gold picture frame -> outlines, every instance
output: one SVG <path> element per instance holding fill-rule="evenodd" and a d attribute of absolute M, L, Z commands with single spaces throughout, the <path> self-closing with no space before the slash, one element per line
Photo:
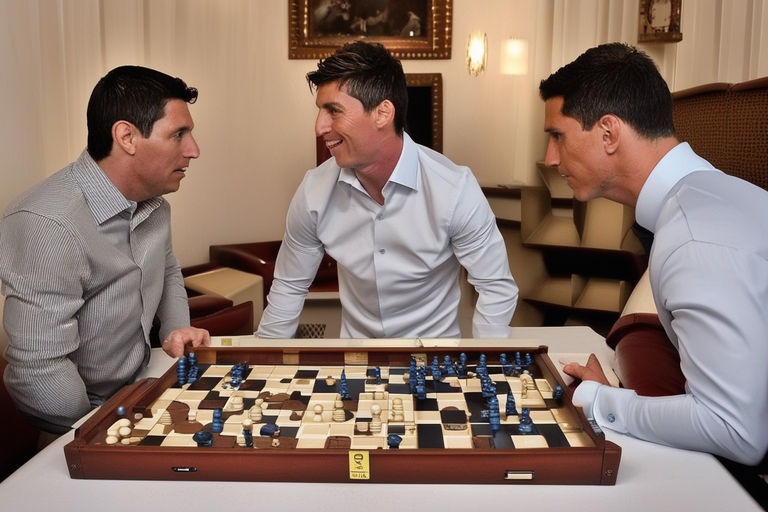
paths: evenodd
<path fill-rule="evenodd" d="M 382 43 L 398 59 L 450 59 L 452 35 L 452 0 L 289 0 L 289 59 L 318 59 L 327 57 L 344 44 L 359 39 Z"/>
<path fill-rule="evenodd" d="M 681 12 L 681 6 L 682 0 L 640 0 L 639 5 L 639 17 L 638 42 L 678 42 L 682 40 L 682 33 L 680 28 Z"/>

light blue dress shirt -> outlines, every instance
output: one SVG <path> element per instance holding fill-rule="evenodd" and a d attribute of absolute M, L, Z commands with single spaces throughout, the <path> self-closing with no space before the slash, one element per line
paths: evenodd
<path fill-rule="evenodd" d="M 494 214 L 470 170 L 454 164 L 443 155 L 416 144 L 405 134 L 401 157 L 383 190 L 384 204 L 380 205 L 367 194 L 351 169 L 341 169 L 333 158 L 306 174 L 289 207 L 284 238 L 276 263 L 275 276 L 257 335 L 268 338 L 293 337 L 307 291 L 325 251 L 337 261 L 342 315 L 341 336 L 347 338 L 457 338 L 461 336 L 458 317 L 460 294 L 458 280 L 460 264 L 467 269 L 470 282 L 479 294 L 473 318 L 473 337 L 504 338 L 509 335 L 509 324 L 516 306 L 518 289 L 510 273 L 505 244 L 497 227 Z"/>
<path fill-rule="evenodd" d="M 681 143 L 669 152 L 655 167 L 643 187 L 637 203 L 636 216 L 639 223 L 655 233 L 649 262 L 649 275 L 660 320 L 669 338 L 680 354 L 682 371 L 686 379 L 686 394 L 668 397 L 639 397 L 633 391 L 583 382 L 574 397 L 595 418 L 599 425 L 650 441 L 677 447 L 713 453 L 746 464 L 757 464 L 768 449 L 768 262 L 768 192 L 747 182 L 720 172 L 695 154 L 687 143 Z"/>

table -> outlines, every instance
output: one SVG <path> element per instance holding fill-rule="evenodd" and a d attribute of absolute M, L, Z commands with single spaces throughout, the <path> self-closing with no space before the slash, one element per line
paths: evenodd
<path fill-rule="evenodd" d="M 608 430 L 606 438 L 622 446 L 622 459 L 616 486 L 482 485 L 439 485 L 351 483 L 337 484 L 234 482 L 193 482 L 74 480 L 69 478 L 62 447 L 74 437 L 72 432 L 61 437 L 0 484 L 0 508 L 11 511 L 72 510 L 99 510 L 140 512 L 144 510 L 238 510 L 241 503 L 246 509 L 336 511 L 348 510 L 389 511 L 435 508 L 443 512 L 518 508 L 534 511 L 548 510 L 635 511 L 682 509 L 704 511 L 739 510 L 762 510 L 712 455 L 674 449 L 641 441 Z M 546 328 L 514 328 L 511 339 L 483 343 L 487 345 L 494 343 L 509 347 L 547 345 L 553 361 L 594 351 L 605 367 L 611 365 L 612 353 L 603 342 L 603 338 L 587 327 L 550 327 Z M 175 361 L 160 352 L 154 354 L 145 376 L 159 375 Z M 379 344 L 385 340 L 368 341 Z"/>

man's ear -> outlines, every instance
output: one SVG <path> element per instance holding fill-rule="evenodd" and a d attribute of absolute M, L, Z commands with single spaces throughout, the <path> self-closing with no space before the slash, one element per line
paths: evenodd
<path fill-rule="evenodd" d="M 381 128 L 390 123 L 394 124 L 395 106 L 391 101 L 385 99 L 380 104 L 375 107 L 374 111 L 375 119 L 377 127 Z"/>
<path fill-rule="evenodd" d="M 611 154 L 615 153 L 618 148 L 621 132 L 623 126 L 621 120 L 616 116 L 612 114 L 607 114 L 598 119 L 597 126 L 606 153 Z"/>
<path fill-rule="evenodd" d="M 127 154 L 134 155 L 136 151 L 136 143 L 140 135 L 138 130 L 132 123 L 121 120 L 114 123 L 112 127 L 112 132 L 113 144 L 115 145 Z"/>

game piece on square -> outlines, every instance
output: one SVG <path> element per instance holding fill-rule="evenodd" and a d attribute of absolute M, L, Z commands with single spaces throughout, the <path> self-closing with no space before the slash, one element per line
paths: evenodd
<path fill-rule="evenodd" d="M 351 394 L 350 396 L 345 370 L 342 371 L 339 382 L 339 388 L 338 392 L 342 400 L 351 400 Z"/>
<path fill-rule="evenodd" d="M 223 425 L 224 423 L 222 417 L 222 408 L 216 408 L 213 412 L 213 418 L 212 422 L 211 427 L 212 432 L 217 433 L 221 433 L 223 430 Z"/>
<path fill-rule="evenodd" d="M 323 416 L 322 416 L 324 408 L 322 404 L 316 404 L 313 409 L 314 413 L 313 421 L 316 422 L 322 422 L 323 420 Z"/>
<path fill-rule="evenodd" d="M 399 447 L 402 441 L 402 437 L 396 434 L 389 434 L 387 438 L 387 444 L 390 449 L 399 449 Z"/>
<path fill-rule="evenodd" d="M 197 365 L 197 360 L 196 356 L 194 352 L 190 352 L 188 356 L 188 358 L 189 366 L 192 367 Z"/>
<path fill-rule="evenodd" d="M 396 397 L 392 400 L 392 422 L 404 422 L 404 408 L 402 398 Z"/>
<path fill-rule="evenodd" d="M 261 427 L 260 431 L 260 435 L 267 437 L 279 435 L 279 429 L 276 424 L 271 423 L 267 423 Z"/>
<path fill-rule="evenodd" d="M 213 437 L 211 433 L 206 431 L 197 431 L 193 436 L 193 441 L 195 441 L 199 447 L 208 447 L 212 446 L 213 442 Z"/>
<path fill-rule="evenodd" d="M 532 366 L 533 363 L 532 360 L 531 354 L 528 352 L 526 352 L 524 360 L 524 367 L 528 368 Z"/>
<path fill-rule="evenodd" d="M 376 383 L 377 384 L 381 384 L 381 370 L 379 366 L 376 366 L 374 370 L 374 375 Z"/>
<path fill-rule="evenodd" d="M 518 415 L 518 412 L 516 408 L 515 400 L 514 396 L 510 391 L 507 395 L 505 410 L 507 416 Z"/>
<path fill-rule="evenodd" d="M 456 376 L 456 371 L 454 367 L 453 362 L 450 355 L 445 355 L 443 365 L 443 374 L 447 376 Z"/>
<path fill-rule="evenodd" d="M 553 399 L 558 400 L 562 399 L 564 392 L 562 386 L 558 385 L 556 385 L 553 394 Z"/>
<path fill-rule="evenodd" d="M 246 430 L 245 428 L 242 432 L 242 434 L 244 442 L 244 446 L 250 448 L 254 447 L 253 446 L 253 435 L 251 430 Z"/>
<path fill-rule="evenodd" d="M 346 414 L 343 407 L 343 403 L 340 398 L 335 400 L 333 413 L 332 417 L 333 421 L 338 422 L 342 422 L 346 421 Z"/>
<path fill-rule="evenodd" d="M 489 399 L 489 421 L 491 428 L 492 432 L 497 432 L 500 428 L 500 418 L 498 398 L 494 396 Z"/>
<path fill-rule="evenodd" d="M 372 418 L 370 424 L 370 431 L 375 434 L 381 432 L 382 430 L 381 411 L 382 413 L 381 407 L 377 404 L 373 404 L 371 407 L 371 412 Z"/>
<path fill-rule="evenodd" d="M 121 417 L 126 415 L 126 407 L 121 405 L 116 408 L 116 414 Z"/>
<path fill-rule="evenodd" d="M 443 380 L 442 372 L 440 368 L 437 356 L 434 355 L 431 367 L 431 374 L 434 381 L 439 381 Z"/>
<path fill-rule="evenodd" d="M 518 428 L 518 432 L 521 434 L 531 433 L 533 430 L 533 423 L 530 416 L 530 408 L 522 407 Z"/>
<path fill-rule="evenodd" d="M 183 386 L 186 382 L 187 369 L 186 364 L 187 360 L 185 356 L 181 356 L 178 360 L 177 365 L 177 375 L 178 379 L 177 379 L 179 386 Z"/>

